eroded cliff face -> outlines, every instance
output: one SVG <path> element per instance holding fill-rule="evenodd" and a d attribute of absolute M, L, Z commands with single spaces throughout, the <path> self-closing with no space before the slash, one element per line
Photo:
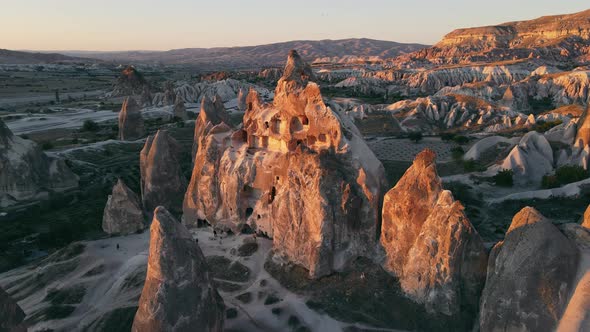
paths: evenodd
<path fill-rule="evenodd" d="M 225 123 L 213 127 L 200 140 L 191 181 L 184 200 L 184 219 L 187 224 L 195 224 L 200 219 L 221 227 L 239 231 L 246 225 L 273 238 L 276 253 L 308 269 L 311 277 L 319 277 L 337 269 L 352 257 L 370 254 L 377 239 L 380 222 L 380 201 L 385 179 L 383 167 L 366 145 L 352 122 L 346 117 L 341 117 L 324 104 L 317 84 L 310 81 L 314 77 L 310 67 L 293 51 L 289 56 L 283 77 L 278 81 L 273 104 L 263 104 L 255 90 L 251 90 L 246 99 L 246 109 L 242 128 L 233 132 Z"/>
<path fill-rule="evenodd" d="M 566 306 L 569 294 L 578 268 L 579 255 L 577 247 L 547 219 L 532 207 L 526 207 L 515 215 L 503 241 L 496 244 L 490 254 L 486 283 L 482 295 L 480 310 L 480 328 L 482 332 L 504 330 L 535 331 L 555 329 Z"/>
<path fill-rule="evenodd" d="M 140 138 L 145 134 L 144 123 L 141 113 L 139 105 L 136 103 L 135 99 L 131 97 L 127 97 L 124 101 L 118 118 L 119 129 L 119 133 L 118 135 L 120 140 L 136 140 Z"/>
<path fill-rule="evenodd" d="M 547 16 L 532 20 L 506 23 L 494 26 L 458 29 L 448 34 L 438 43 L 432 47 L 410 54 L 408 58 L 416 60 L 427 60 L 434 63 L 466 63 L 479 61 L 524 59 L 539 58 L 556 61 L 575 60 L 579 58 L 584 58 L 587 54 L 590 41 L 590 9 L 579 13 L 564 15 Z"/>
<path fill-rule="evenodd" d="M 154 216 L 150 230 L 150 244 L 146 279 L 139 303 L 139 307 L 134 319 L 132 331 L 142 332 L 147 331 L 153 332 L 160 331 L 203 331 L 214 332 L 223 331 L 225 311 L 223 301 L 215 288 L 203 253 L 186 228 L 180 223 L 163 207 L 157 207 L 154 212 Z"/>
<path fill-rule="evenodd" d="M 78 187 L 78 176 L 71 171 L 62 159 L 51 157 L 45 154 L 39 146 L 34 142 L 14 135 L 0 119 L 0 207 L 9 206 L 25 201 L 36 199 L 41 199 L 54 192 L 61 192 L 73 189 Z"/>
<path fill-rule="evenodd" d="M 25 314 L 16 302 L 0 287 L 0 331 L 13 332 L 23 332 L 28 331 L 24 322 Z"/>
<path fill-rule="evenodd" d="M 458 316 L 463 308 L 477 307 L 479 295 L 485 278 L 487 258 L 481 238 L 466 216 L 462 204 L 454 200 L 450 191 L 443 190 L 441 181 L 436 171 L 434 151 L 424 150 L 416 156 L 413 164 L 406 172 L 395 187 L 384 196 L 381 235 L 381 244 L 385 251 L 384 268 L 398 278 L 405 293 L 416 302 L 424 304 L 429 312 Z"/>
<path fill-rule="evenodd" d="M 178 212 L 182 210 L 182 198 L 184 194 L 187 182 L 181 170 L 179 157 L 180 151 L 180 147 L 175 139 L 165 130 L 159 130 L 156 134 L 148 137 L 144 146 L 140 153 L 141 193 L 143 206 L 146 211 L 153 211 L 157 206 L 161 205 L 170 210 Z"/>

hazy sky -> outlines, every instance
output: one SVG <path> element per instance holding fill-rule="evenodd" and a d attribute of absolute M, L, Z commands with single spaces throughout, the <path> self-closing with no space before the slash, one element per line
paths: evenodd
<path fill-rule="evenodd" d="M 529 19 L 544 15 L 576 12 L 590 8 L 590 2 L 579 0 L 437 0 L 362 0 L 358 1 L 346 0 L 157 0 L 0 0 L 0 48 L 42 50 L 159 50 L 190 47 L 241 46 L 301 39 L 332 39 L 363 37 L 403 42 L 434 43 L 447 33 L 456 28 L 494 24 L 508 21 Z"/>

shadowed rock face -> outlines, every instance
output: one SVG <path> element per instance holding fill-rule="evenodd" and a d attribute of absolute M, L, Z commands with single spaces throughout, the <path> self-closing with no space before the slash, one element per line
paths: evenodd
<path fill-rule="evenodd" d="M 229 116 L 225 110 L 221 97 L 216 95 L 213 100 L 213 101 L 206 96 L 202 97 L 200 111 L 195 124 L 194 140 L 192 154 L 194 160 L 197 150 L 201 140 L 208 132 L 213 127 L 221 123 L 229 124 Z"/>
<path fill-rule="evenodd" d="M 52 192 L 60 192 L 76 188 L 78 184 L 78 176 L 69 169 L 63 160 L 46 155 L 35 142 L 15 136 L 0 119 L 0 207 L 13 205 L 19 202 L 42 198 Z"/>
<path fill-rule="evenodd" d="M 104 210 L 102 227 L 105 232 L 109 234 L 132 234 L 145 229 L 146 225 L 142 208 L 141 203 L 138 197 L 132 190 L 127 187 L 123 181 L 119 179 L 116 185 L 113 187 L 112 194 L 108 196 L 107 203 Z"/>
<path fill-rule="evenodd" d="M 0 331 L 13 332 L 24 332 L 28 330 L 23 322 L 25 318 L 25 314 L 19 306 L 4 290 L 5 289 L 0 288 Z"/>
<path fill-rule="evenodd" d="M 148 137 L 140 155 L 141 187 L 142 200 L 145 211 L 153 211 L 157 206 L 161 205 L 173 211 L 181 211 L 182 207 L 182 199 L 186 186 L 186 180 L 181 170 L 179 157 L 180 147 L 175 139 L 165 130 L 160 130 L 154 135 Z"/>
<path fill-rule="evenodd" d="M 213 285 L 205 258 L 201 250 L 185 227 L 180 223 L 163 207 L 157 207 L 154 212 L 154 216 L 150 230 L 150 245 L 146 280 L 139 302 L 139 307 L 134 319 L 132 331 L 142 332 L 171 331 L 223 331 L 225 310 L 223 301 Z"/>
<path fill-rule="evenodd" d="M 526 207 L 515 215 L 504 240 L 495 245 L 490 254 L 487 278 L 480 305 L 480 328 L 482 332 L 503 330 L 534 331 L 549 331 L 554 329 L 565 308 L 567 299 L 577 270 L 578 260 L 578 251 L 574 244 L 559 231 L 552 223 L 533 208 Z"/>
<path fill-rule="evenodd" d="M 318 85 L 308 80 L 314 75 L 294 50 L 289 56 L 284 75 L 278 82 L 273 104 L 263 104 L 256 91 L 251 90 L 247 97 L 242 129 L 232 131 L 225 123 L 214 126 L 200 138 L 192 178 L 184 200 L 184 220 L 188 225 L 196 224 L 198 220 L 206 220 L 216 226 L 239 231 L 246 225 L 273 238 L 275 251 L 280 255 L 308 269 L 311 277 L 318 277 L 330 273 L 352 258 L 361 255 L 371 256 L 379 232 L 381 195 L 385 179 L 383 167 L 366 145 L 357 129 L 347 116 L 341 117 L 323 103 Z"/>
<path fill-rule="evenodd" d="M 140 107 L 132 97 L 127 97 L 124 101 L 120 112 L 118 120 L 119 126 L 119 140 L 135 140 L 141 138 L 145 133 L 144 126 L 144 122 L 141 114 Z"/>
<path fill-rule="evenodd" d="M 184 102 L 184 101 L 181 97 L 177 95 L 173 110 L 174 117 L 178 118 L 182 120 L 187 120 L 188 116 Z"/>
<path fill-rule="evenodd" d="M 434 151 L 424 150 L 416 156 L 413 164 L 406 172 L 395 187 L 386 194 L 384 199 L 382 219 L 381 243 L 386 253 L 384 268 L 399 278 L 402 288 L 407 295 L 418 303 L 423 303 L 429 312 L 451 315 L 459 314 L 462 308 L 476 307 L 485 276 L 487 257 L 481 238 L 467 218 L 461 203 L 454 200 L 450 191 L 443 190 L 441 182 L 436 170 Z"/>

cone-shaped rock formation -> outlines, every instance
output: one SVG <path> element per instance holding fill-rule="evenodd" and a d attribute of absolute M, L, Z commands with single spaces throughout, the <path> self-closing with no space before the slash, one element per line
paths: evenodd
<path fill-rule="evenodd" d="M 144 123 L 139 106 L 136 102 L 134 98 L 128 97 L 124 100 L 118 119 L 119 129 L 119 140 L 135 140 L 141 138 L 145 133 L 144 127 Z"/>
<path fill-rule="evenodd" d="M 163 207 L 157 207 L 154 212 L 154 216 L 150 230 L 150 244 L 146 279 L 139 303 L 139 307 L 134 319 L 132 331 L 136 332 L 177 331 L 223 331 L 225 313 L 223 300 L 215 289 L 205 258 L 201 250 L 187 229 L 180 223 Z"/>
<path fill-rule="evenodd" d="M 109 234 L 119 234 L 121 235 L 132 234 L 145 229 L 146 225 L 141 203 L 137 195 L 129 188 L 125 184 L 120 178 L 112 190 L 112 195 L 109 195 L 103 214 L 103 221 L 102 225 L 103 231 Z"/>
<path fill-rule="evenodd" d="M 427 149 L 417 155 L 412 165 L 405 173 L 396 186 L 385 195 L 383 207 L 381 239 L 381 243 L 386 253 L 384 268 L 399 278 L 402 288 L 409 297 L 419 303 L 423 303 L 428 311 L 450 315 L 460 314 L 461 308 L 477 307 L 479 295 L 485 279 L 487 257 L 481 238 L 467 218 L 461 203 L 454 200 L 450 191 L 443 190 L 441 180 L 437 173 L 435 162 L 435 153 Z"/>

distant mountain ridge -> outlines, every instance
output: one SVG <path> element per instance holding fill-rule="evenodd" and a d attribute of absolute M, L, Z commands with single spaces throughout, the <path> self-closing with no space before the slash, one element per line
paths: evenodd
<path fill-rule="evenodd" d="M 82 62 L 90 60 L 88 59 L 80 58 L 57 53 L 49 53 L 33 52 L 17 51 L 2 49 L 0 49 L 0 64 L 43 64 L 52 63 L 75 62 Z"/>
<path fill-rule="evenodd" d="M 359 39 L 325 40 L 314 41 L 306 40 L 284 42 L 254 46 L 234 47 L 199 48 L 188 48 L 165 51 L 132 51 L 110 52 L 90 52 L 86 51 L 80 52 L 73 51 L 64 53 L 73 56 L 81 56 L 109 61 L 132 63 L 153 63 L 193 65 L 209 69 L 243 68 L 282 65 L 290 50 L 296 49 L 302 57 L 309 61 L 324 57 L 343 57 L 347 56 L 391 58 L 427 47 L 427 45 L 417 44 L 409 44 L 363 38 Z"/>

